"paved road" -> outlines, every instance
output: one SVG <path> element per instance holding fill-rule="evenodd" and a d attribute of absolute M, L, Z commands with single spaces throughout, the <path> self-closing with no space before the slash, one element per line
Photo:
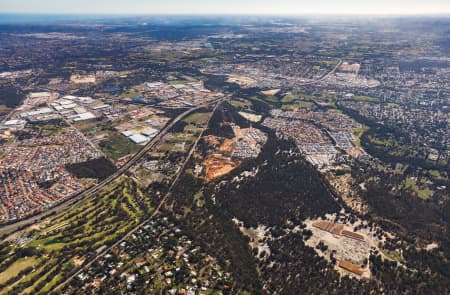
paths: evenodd
<path fill-rule="evenodd" d="M 164 196 L 150 217 L 139 224 L 132 229 L 119 240 L 102 252 L 95 256 L 78 270 L 52 290 L 52 293 L 56 292 L 68 284 L 70 281 L 83 272 L 100 258 L 104 256 L 114 248 L 140 229 L 157 215 L 164 204 L 171 195 L 172 190 L 178 182 L 186 167 L 196 148 L 198 143 L 207 127 L 215 111 L 222 101 L 220 99 L 216 104 L 206 125 L 192 146 L 181 168 L 176 175 L 169 188 L 167 193 Z M 114 179 L 130 168 L 136 161 L 150 149 L 154 146 L 149 143 L 137 154 L 135 156 L 136 160 L 132 162 L 131 160 L 120 169 L 124 168 L 125 170 L 118 175 L 113 174 L 111 177 Z M 335 72 L 337 68 L 341 65 L 342 61 L 340 60 L 336 66 L 328 73 L 314 81 L 310 81 L 302 84 L 303 85 L 316 83 L 325 79 L 330 75 Z M 171 124 L 166 127 L 166 131 L 172 127 L 177 122 L 191 112 L 201 108 L 202 106 L 188 111 L 177 117 Z M 112 180 L 108 180 L 102 187 L 109 183 Z M 162 136 L 160 132 L 158 141 Z M 94 193 L 101 189 L 99 187 Z"/>
<path fill-rule="evenodd" d="M 94 195 L 114 180 L 119 177 L 127 171 L 152 148 L 157 144 L 168 131 L 178 122 L 190 114 L 200 109 L 219 102 L 224 98 L 216 100 L 210 102 L 188 110 L 179 115 L 167 125 L 150 141 L 136 154 L 125 164 L 121 167 L 113 174 L 96 185 L 89 188 L 77 195 L 43 212 L 11 224 L 0 226 L 0 236 L 7 234 L 10 234 L 20 229 L 30 225 L 56 212 L 57 215 L 61 214 L 68 209 L 77 206 L 80 202 L 88 199 Z"/>
<path fill-rule="evenodd" d="M 324 80 L 329 76 L 335 72 L 339 67 L 342 63 L 342 60 L 340 59 L 335 67 L 329 72 L 325 74 L 321 77 L 317 79 L 312 81 L 300 82 L 301 83 L 296 85 L 296 86 L 309 85 L 317 83 Z"/>
<path fill-rule="evenodd" d="M 53 289 L 52 293 L 56 292 L 62 288 L 73 279 L 80 274 L 87 268 L 97 261 L 97 260 L 105 255 L 115 247 L 116 247 L 141 228 L 158 214 L 161 208 L 167 200 L 171 195 L 172 190 L 178 182 L 195 150 L 197 145 L 201 138 L 218 106 L 223 102 L 220 99 L 216 104 L 205 126 L 190 149 L 184 161 L 182 166 L 177 173 L 168 190 L 150 217 L 139 224 L 132 229 L 120 239 L 108 248 L 92 258 L 77 271 Z"/>
<path fill-rule="evenodd" d="M 57 205 L 50 209 L 38 214 L 8 225 L 0 226 L 0 237 L 6 234 L 10 234 L 22 228 L 32 224 L 56 212 L 56 214 L 60 214 L 69 207 L 79 203 L 79 201 L 87 199 L 96 194 L 100 190 L 112 181 L 120 176 L 128 170 L 132 166 L 155 145 L 170 128 L 187 115 L 201 108 L 212 104 L 222 100 L 222 98 L 188 110 L 177 117 L 168 125 L 164 128 L 148 143 L 123 166 L 109 177 L 98 184 L 84 191 L 78 195 L 67 200 Z M 297 86 L 314 84 L 324 80 L 330 75 L 334 73 L 342 63 L 342 60 L 339 60 L 336 66 L 331 71 L 319 78 L 313 81 L 308 81 Z"/>

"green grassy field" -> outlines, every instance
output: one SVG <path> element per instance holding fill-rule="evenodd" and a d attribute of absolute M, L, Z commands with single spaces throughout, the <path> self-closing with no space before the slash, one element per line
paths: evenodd
<path fill-rule="evenodd" d="M 250 101 L 246 100 L 242 100 L 232 99 L 234 100 L 230 100 L 229 102 L 232 106 L 243 109 L 251 108 L 252 107 L 252 103 Z"/>
<path fill-rule="evenodd" d="M 183 121 L 187 123 L 198 125 L 202 125 L 206 123 L 210 116 L 210 113 L 194 113 L 185 118 Z"/>
<path fill-rule="evenodd" d="M 174 81 L 170 81 L 169 84 L 172 85 L 176 85 L 188 83 L 190 81 L 184 80 L 172 80 Z"/>
<path fill-rule="evenodd" d="M 296 110 L 301 109 L 312 110 L 315 108 L 315 104 L 311 102 L 305 101 L 294 101 L 292 102 L 287 104 L 283 104 L 281 108 L 284 110 Z"/>
<path fill-rule="evenodd" d="M 203 207 L 205 203 L 204 197 L 203 195 L 203 191 L 201 190 L 197 192 L 194 196 L 194 200 L 193 200 L 196 206 L 199 207 Z"/>
<path fill-rule="evenodd" d="M 428 170 L 429 175 L 435 178 L 440 180 L 445 179 L 447 179 L 447 177 L 446 177 L 437 170 Z"/>
<path fill-rule="evenodd" d="M 287 95 L 285 96 L 281 99 L 282 104 L 283 103 L 288 103 L 292 102 L 296 100 L 296 98 L 290 95 Z"/>
<path fill-rule="evenodd" d="M 279 102 L 279 100 L 276 96 L 270 95 L 265 95 L 263 99 L 268 102 L 275 103 Z"/>
<path fill-rule="evenodd" d="M 354 134 L 355 139 L 354 143 L 357 148 L 361 148 L 361 137 L 369 128 L 365 126 L 362 126 L 362 127 L 354 129 L 353 132 L 353 136 Z"/>
<path fill-rule="evenodd" d="M 404 260 L 401 254 L 402 253 L 400 253 L 396 251 L 382 250 L 382 252 L 388 259 L 402 263 L 404 262 Z"/>
<path fill-rule="evenodd" d="M 141 95 L 141 93 L 135 90 L 129 90 L 129 91 L 122 93 L 122 97 L 127 98 L 134 98 L 140 95 Z"/>
<path fill-rule="evenodd" d="M 114 133 L 105 140 L 101 141 L 99 145 L 102 150 L 108 157 L 114 161 L 124 156 L 129 154 L 133 154 L 139 151 L 141 147 L 133 143 L 128 139 L 120 134 Z"/>
<path fill-rule="evenodd" d="M 404 184 L 405 188 L 409 189 L 414 192 L 417 196 L 418 197 L 422 199 L 426 199 L 430 198 L 433 194 L 434 192 L 431 190 L 427 188 L 424 188 L 418 185 L 414 180 L 410 178 L 406 178 Z"/>
<path fill-rule="evenodd" d="M 48 294 L 52 287 L 59 283 L 75 269 L 74 262 L 76 257 L 82 257 L 104 245 L 110 245 L 120 238 L 136 225 L 148 217 L 154 210 L 149 196 L 140 191 L 136 183 L 126 176 L 122 176 L 96 196 L 66 212 L 62 215 L 48 220 L 47 226 L 33 233 L 31 241 L 22 247 L 11 244 L 11 250 L 8 256 L 1 257 L 4 261 L 6 257 L 14 262 L 0 274 L 0 283 L 10 279 L 16 278 L 11 284 L 9 292 L 17 294 L 26 289 L 28 294 Z M 19 272 L 31 266 L 36 267 L 34 271 L 28 273 L 22 278 L 16 277 Z M 21 257 L 24 250 L 36 254 L 32 257 L 24 258 Z M 2 290 L 0 294 L 7 293 Z"/>
<path fill-rule="evenodd" d="M 373 102 L 377 102 L 381 100 L 378 98 L 367 96 L 354 96 L 353 99 L 355 100 L 362 101 Z"/>
<path fill-rule="evenodd" d="M 395 146 L 395 142 L 391 139 L 388 139 L 384 140 L 377 137 L 372 136 L 368 136 L 370 142 L 376 145 L 383 146 L 391 146 L 391 147 Z"/>
<path fill-rule="evenodd" d="M 37 262 L 37 261 L 36 257 L 25 257 L 27 258 L 22 258 L 17 260 L 4 271 L 0 273 L 0 284 L 2 284 L 12 278 L 16 276 L 22 271 L 29 267 L 33 267 Z"/>

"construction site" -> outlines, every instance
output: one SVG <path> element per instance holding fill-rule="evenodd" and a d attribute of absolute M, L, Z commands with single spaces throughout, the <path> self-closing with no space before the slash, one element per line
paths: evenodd
<path fill-rule="evenodd" d="M 206 148 L 206 152 L 201 163 L 201 168 L 197 169 L 197 176 L 203 176 L 208 182 L 223 176 L 229 173 L 238 167 L 243 160 L 257 157 L 267 139 L 267 135 L 258 129 L 254 128 L 241 128 L 237 125 L 231 124 L 234 135 L 233 139 L 211 135 L 203 137 L 203 142 Z"/>

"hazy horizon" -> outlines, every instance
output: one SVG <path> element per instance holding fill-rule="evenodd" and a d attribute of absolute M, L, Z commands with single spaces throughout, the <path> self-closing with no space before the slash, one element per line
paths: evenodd
<path fill-rule="evenodd" d="M 450 2 L 446 0 L 431 0 L 427 1 L 413 0 L 408 1 L 402 0 L 387 0 L 369 1 L 347 0 L 340 1 L 328 0 L 305 1 L 283 0 L 274 1 L 268 0 L 249 0 L 245 1 L 233 0 L 224 1 L 190 0 L 173 0 L 161 1 L 151 0 L 147 1 L 135 0 L 124 1 L 114 0 L 93 0 L 63 1 L 43 0 L 38 2 L 31 0 L 16 0 L 12 3 L 6 0 L 0 0 L 0 14 L 45 14 L 122 15 L 293 15 L 404 15 L 445 15 L 450 14 Z"/>

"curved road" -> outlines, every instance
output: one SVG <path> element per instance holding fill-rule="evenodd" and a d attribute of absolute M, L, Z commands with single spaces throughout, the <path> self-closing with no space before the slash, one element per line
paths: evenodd
<path fill-rule="evenodd" d="M 190 109 L 179 115 L 168 124 L 137 153 L 125 164 L 114 173 L 107 178 L 77 195 L 43 212 L 29 217 L 11 224 L 4 225 L 0 227 L 0 236 L 7 235 L 33 224 L 53 214 L 55 211 L 57 215 L 62 214 L 67 209 L 69 209 L 76 205 L 80 202 L 90 198 L 114 180 L 119 177 L 127 171 L 152 148 L 156 145 L 167 132 L 177 123 L 188 115 L 200 109 L 219 102 L 225 98 L 221 98 Z"/>
<path fill-rule="evenodd" d="M 51 294 L 59 291 L 64 287 L 73 279 L 84 271 L 99 259 L 108 253 L 112 249 L 117 246 L 142 227 L 159 213 L 160 209 L 171 195 L 171 192 L 177 183 L 196 148 L 197 145 L 208 125 L 217 108 L 223 100 L 224 100 L 228 97 L 225 97 L 201 106 L 188 110 L 180 115 L 167 126 L 157 135 L 158 139 L 156 137 L 150 142 L 126 164 L 121 168 L 122 172 L 118 171 L 107 179 L 106 179 L 95 188 L 95 191 L 91 192 L 91 195 L 98 191 L 112 180 L 124 173 L 126 171 L 150 149 L 154 146 L 155 143 L 161 139 L 163 134 L 166 132 L 180 120 L 190 113 L 215 102 L 216 104 L 205 126 L 205 127 L 199 135 L 189 151 L 183 164 L 177 173 L 168 190 L 152 214 L 145 220 L 136 226 L 112 245 L 94 257 L 88 262 L 62 282 L 52 289 Z M 341 65 L 342 61 L 339 60 L 338 64 L 328 73 L 314 81 L 310 81 L 301 85 L 317 83 L 325 79 L 330 75 L 335 72 L 337 68 Z M 101 185 L 104 181 L 105 183 Z"/>
<path fill-rule="evenodd" d="M 32 224 L 44 218 L 49 216 L 55 212 L 58 215 L 70 206 L 74 205 L 80 201 L 87 199 L 96 193 L 109 183 L 123 174 L 132 166 L 156 144 L 169 129 L 186 116 L 195 111 L 202 108 L 215 103 L 218 103 L 225 98 L 221 98 L 188 110 L 175 118 L 170 124 L 166 126 L 149 142 L 123 166 L 110 176 L 96 185 L 65 201 L 41 213 L 29 217 L 11 224 L 0 226 L 0 236 L 7 235 Z M 331 71 L 319 78 L 313 81 L 308 81 L 297 86 L 314 84 L 324 80 L 330 75 L 334 73 L 342 63 L 341 58 L 335 67 Z"/>
<path fill-rule="evenodd" d="M 178 182 L 194 152 L 204 132 L 208 127 L 209 123 L 217 108 L 223 100 L 221 98 L 216 104 L 208 120 L 205 124 L 205 126 L 191 147 L 184 161 L 182 167 L 178 171 L 167 192 L 161 200 L 153 213 L 149 217 L 126 233 L 123 237 L 118 240 L 112 245 L 100 253 L 94 256 L 90 261 L 86 263 L 79 269 L 62 282 L 53 288 L 51 293 L 55 293 L 65 286 L 73 279 L 84 271 L 88 267 L 97 261 L 97 260 L 105 255 L 115 247 L 116 247 L 137 231 L 158 214 L 161 208 L 167 200 L 171 195 L 172 190 Z M 197 107 L 197 109 L 201 107 Z"/>
<path fill-rule="evenodd" d="M 342 59 L 339 59 L 339 60 L 336 66 L 329 72 L 325 74 L 321 77 L 315 80 L 309 81 L 304 82 L 296 85 L 296 86 L 309 85 L 314 84 L 320 82 L 324 80 L 329 76 L 335 72 L 339 67 L 342 63 Z"/>
<path fill-rule="evenodd" d="M 148 143 L 124 165 L 113 174 L 96 185 L 65 201 L 41 213 L 29 217 L 11 224 L 0 226 L 0 236 L 7 235 L 32 224 L 56 212 L 57 215 L 61 213 L 70 206 L 75 204 L 82 200 L 87 199 L 96 193 L 109 183 L 123 174 L 132 166 L 149 150 L 160 140 L 165 133 L 179 121 L 191 113 L 206 106 L 219 102 L 225 98 L 221 98 L 210 102 L 188 110 L 175 118 L 170 124 L 166 126 Z M 309 81 L 302 83 L 298 86 L 314 84 L 324 80 L 330 75 L 334 73 L 342 63 L 341 58 L 335 67 L 331 71 L 319 78 L 313 81 Z"/>

